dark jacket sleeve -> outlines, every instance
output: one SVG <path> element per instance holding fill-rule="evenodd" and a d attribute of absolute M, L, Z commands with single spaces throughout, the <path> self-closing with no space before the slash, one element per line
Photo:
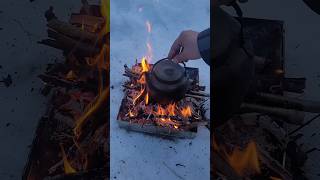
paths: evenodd
<path fill-rule="evenodd" d="M 210 51 L 210 28 L 207 29 L 199 33 L 197 41 L 198 41 L 198 47 L 202 58 L 209 66 L 210 64 L 210 56 L 211 58 Z"/>

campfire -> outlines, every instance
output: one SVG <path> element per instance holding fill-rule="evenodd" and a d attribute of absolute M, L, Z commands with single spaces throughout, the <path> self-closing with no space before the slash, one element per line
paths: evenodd
<path fill-rule="evenodd" d="M 308 121 L 304 122 L 304 118 L 305 112 L 318 113 L 320 112 L 319 102 L 308 101 L 297 98 L 288 97 L 285 93 L 289 92 L 298 96 L 304 91 L 305 85 L 305 78 L 289 78 L 285 77 L 284 55 L 283 22 L 271 20 L 244 18 L 244 31 L 246 37 L 255 37 L 252 41 L 254 54 L 258 55 L 254 59 L 256 63 L 256 92 L 248 94 L 241 106 L 240 111 L 227 121 L 219 126 L 215 127 L 213 134 L 213 141 L 211 149 L 212 175 L 213 179 L 221 179 L 225 180 L 234 179 L 246 179 L 250 180 L 259 179 L 284 180 L 301 179 L 306 179 L 303 169 L 304 164 L 310 154 L 318 148 L 307 149 L 296 141 L 304 135 L 298 133 L 301 129 L 309 124 L 320 116 L 319 114 Z"/>
<path fill-rule="evenodd" d="M 146 55 L 140 61 L 136 60 L 134 65 L 131 67 L 124 65 L 124 75 L 130 79 L 123 83 L 124 95 L 119 111 L 117 119 L 120 127 L 132 130 L 156 135 L 171 136 L 187 138 L 191 138 L 195 136 L 198 125 L 205 125 L 207 121 L 204 115 L 206 111 L 204 104 L 209 99 L 209 94 L 205 93 L 205 87 L 199 85 L 199 76 L 198 69 L 188 67 L 182 68 L 179 64 L 174 64 L 171 60 L 165 59 L 160 60 L 154 64 L 150 63 L 153 58 L 153 51 L 150 39 L 152 28 L 151 22 L 147 19 L 145 23 L 147 35 L 146 48 L 147 48 Z M 156 64 L 161 64 L 156 68 Z"/>
<path fill-rule="evenodd" d="M 83 4 L 80 13 L 72 13 L 69 23 L 59 20 L 55 15 L 52 7 L 47 11 L 45 15 L 48 21 L 48 34 L 49 38 L 38 42 L 64 51 L 65 61 L 49 64 L 45 73 L 38 76 L 44 82 L 45 86 L 42 90 L 42 94 L 50 97 L 46 114 L 40 121 L 25 170 L 23 179 L 29 180 L 48 179 L 46 180 L 59 179 L 109 179 L 109 137 L 108 133 L 109 127 L 109 77 L 108 73 L 109 69 L 109 1 L 102 1 L 100 5 L 91 5 L 82 0 Z"/>
<path fill-rule="evenodd" d="M 148 76 L 154 65 L 148 63 L 147 57 L 143 57 L 140 63 L 136 62 L 130 69 L 127 65 L 124 66 L 125 70 L 124 76 L 129 77 L 129 80 L 123 83 L 124 91 L 124 95 L 118 116 L 118 121 L 120 126 L 128 129 L 161 135 L 165 135 L 181 137 L 194 137 L 198 125 L 206 125 L 206 120 L 204 115 L 206 110 L 204 106 L 205 101 L 208 99 L 209 95 L 204 92 L 205 87 L 199 85 L 198 69 L 185 67 L 188 78 L 192 83 L 182 99 L 176 100 L 174 98 L 170 98 L 165 102 L 160 102 L 164 99 L 155 100 L 151 94 L 150 89 L 147 82 Z"/>

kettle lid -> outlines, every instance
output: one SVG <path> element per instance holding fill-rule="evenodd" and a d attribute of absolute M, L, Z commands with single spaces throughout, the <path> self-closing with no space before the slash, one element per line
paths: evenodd
<path fill-rule="evenodd" d="M 158 61 L 156 64 L 155 63 L 152 69 L 152 75 L 153 75 L 160 81 L 167 84 L 173 84 L 178 82 L 181 81 L 182 77 L 183 79 L 185 74 L 185 69 L 177 63 L 173 62 L 174 61 L 167 59 L 166 59 Z"/>

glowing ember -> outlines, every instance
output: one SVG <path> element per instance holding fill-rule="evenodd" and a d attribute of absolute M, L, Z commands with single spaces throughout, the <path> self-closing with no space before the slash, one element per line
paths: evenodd
<path fill-rule="evenodd" d="M 160 124 L 165 126 L 169 126 L 170 125 L 174 127 L 175 126 L 179 127 L 178 126 L 177 123 L 172 120 L 170 119 L 172 118 L 160 118 L 160 122 L 157 122 Z"/>
<path fill-rule="evenodd" d="M 240 176 L 244 176 L 245 174 L 249 172 L 254 174 L 256 173 L 260 173 L 261 171 L 260 169 L 258 155 L 256 146 L 255 142 L 250 142 L 244 150 L 241 150 L 238 148 L 233 151 L 232 154 L 227 157 L 230 165 Z"/>
<path fill-rule="evenodd" d="M 64 170 L 66 174 L 76 173 L 76 170 L 72 167 L 67 158 L 67 156 L 65 152 L 62 144 L 60 144 L 60 146 L 62 154 L 63 162 L 64 166 Z"/>
<path fill-rule="evenodd" d="M 181 113 L 184 118 L 188 118 L 192 115 L 192 111 L 190 106 L 188 106 L 184 108 L 181 110 Z"/>
<path fill-rule="evenodd" d="M 176 125 L 174 125 L 174 128 L 176 129 L 180 128 Z"/>

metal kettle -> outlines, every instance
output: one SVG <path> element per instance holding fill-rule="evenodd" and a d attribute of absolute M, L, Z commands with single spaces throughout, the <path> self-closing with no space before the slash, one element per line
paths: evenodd
<path fill-rule="evenodd" d="M 147 91 L 152 100 L 158 103 L 163 104 L 167 104 L 171 102 L 180 100 L 184 97 L 188 89 L 189 81 L 185 68 L 179 64 L 172 61 L 166 58 L 164 58 L 155 63 L 152 68 L 151 71 L 146 74 L 147 86 Z"/>

